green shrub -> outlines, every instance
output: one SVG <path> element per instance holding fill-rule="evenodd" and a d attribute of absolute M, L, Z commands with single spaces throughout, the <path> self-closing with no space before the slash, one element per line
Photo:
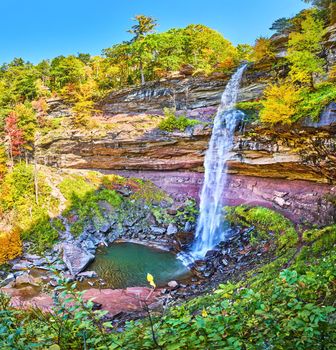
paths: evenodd
<path fill-rule="evenodd" d="M 59 188 L 61 191 L 63 195 L 67 200 L 67 201 L 71 203 L 71 199 L 75 197 L 82 198 L 89 192 L 94 190 L 97 188 L 93 184 L 86 180 L 83 176 L 75 175 L 69 175 L 71 176 L 66 176 L 66 178 L 59 184 Z"/>
<path fill-rule="evenodd" d="M 49 217 L 39 218 L 36 224 L 32 225 L 32 227 L 21 234 L 23 239 L 32 243 L 32 250 L 39 254 L 43 254 L 46 250 L 50 248 L 57 242 L 58 236 L 58 232 L 53 226 Z"/>
<path fill-rule="evenodd" d="M 159 123 L 158 128 L 161 130 L 171 132 L 175 130 L 184 131 L 187 127 L 191 127 L 196 125 L 200 123 L 199 121 L 193 119 L 189 119 L 185 116 L 176 116 L 173 110 L 169 109 L 165 108 L 167 109 L 164 109 L 165 118 Z"/>
<path fill-rule="evenodd" d="M 76 216 L 76 221 L 71 226 L 70 230 L 73 235 L 77 236 L 82 233 L 85 227 L 89 222 L 93 223 L 94 227 L 98 230 L 106 220 L 106 215 L 103 214 L 109 209 L 103 203 L 107 204 L 113 208 L 118 208 L 122 201 L 122 197 L 114 191 L 105 189 L 101 189 L 94 191 L 88 192 L 82 197 L 78 197 L 74 192 L 70 200 L 72 204 L 71 206 L 67 208 L 65 214 L 68 215 Z M 79 193 L 82 195 L 84 193 Z"/>
<path fill-rule="evenodd" d="M 296 244 L 298 240 L 298 236 L 293 224 L 281 214 L 267 208 L 259 207 L 237 206 L 239 207 L 228 207 L 226 217 L 229 222 L 234 225 L 239 225 L 245 227 L 250 227 L 254 225 L 255 229 L 251 231 L 251 243 L 254 244 L 261 240 L 272 240 L 280 250 L 283 246 L 290 247 Z"/>
<path fill-rule="evenodd" d="M 318 121 L 320 115 L 324 108 L 330 103 L 336 100 L 336 88 L 335 84 L 329 83 L 322 83 L 317 86 L 315 91 L 311 91 L 304 88 L 301 93 L 302 100 L 297 107 L 297 112 L 295 118 L 297 120 L 307 117 L 311 117 L 313 120 Z"/>

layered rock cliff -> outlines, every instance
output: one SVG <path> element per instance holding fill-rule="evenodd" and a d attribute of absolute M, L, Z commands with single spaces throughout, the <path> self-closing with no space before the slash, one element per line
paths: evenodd
<path fill-rule="evenodd" d="M 104 130 L 81 131 L 77 130 L 64 130 L 59 134 L 49 134 L 39 139 L 38 147 L 38 161 L 43 164 L 66 168 L 100 169 L 113 170 L 199 171 L 203 171 L 203 159 L 211 133 L 211 123 L 202 123 L 184 132 L 165 132 L 158 129 L 157 124 L 163 118 L 159 116 L 138 115 L 132 116 L 117 116 L 113 118 L 113 123 L 107 122 Z M 249 127 L 244 133 L 236 133 L 235 142 L 229 162 L 229 172 L 235 174 L 263 177 L 316 181 L 322 183 L 334 183 L 336 179 L 336 124 L 322 127 L 306 127 L 292 128 L 286 127 L 274 129 Z"/>

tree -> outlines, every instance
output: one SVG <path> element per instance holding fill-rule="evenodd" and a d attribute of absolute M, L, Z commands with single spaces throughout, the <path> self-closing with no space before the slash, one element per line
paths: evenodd
<path fill-rule="evenodd" d="M 273 22 L 272 27 L 271 25 L 270 30 L 275 31 L 277 35 L 286 34 L 287 34 L 292 30 L 293 26 L 291 19 L 283 17 L 282 17 Z"/>
<path fill-rule="evenodd" d="M 7 138 L 8 143 L 8 151 L 11 162 L 13 167 L 14 162 L 14 158 L 21 155 L 21 148 L 24 143 L 23 134 L 22 130 L 19 129 L 18 125 L 18 121 L 16 113 L 13 110 L 7 117 L 5 121 L 5 130 Z"/>
<path fill-rule="evenodd" d="M 319 58 L 319 53 L 321 52 L 322 48 L 321 42 L 325 32 L 322 21 L 316 18 L 315 12 L 307 12 L 304 19 L 301 24 L 301 31 L 290 33 L 288 45 L 288 53 L 287 58 L 291 65 L 290 76 L 293 82 L 310 86 L 313 90 L 314 86 L 314 75 L 323 73 L 323 65 L 325 64 L 325 60 Z"/>
<path fill-rule="evenodd" d="M 93 100 L 95 92 L 97 88 L 96 82 L 92 79 L 90 79 L 85 83 L 80 85 L 78 90 L 77 90 L 75 95 L 76 101 L 72 109 L 74 116 L 74 125 L 77 127 L 89 127 L 90 118 L 95 111 L 94 106 L 94 100 Z"/>
<path fill-rule="evenodd" d="M 141 84 L 145 83 L 144 69 L 143 64 L 143 56 L 145 52 L 145 48 L 144 41 L 145 36 L 150 33 L 153 32 L 157 24 L 156 20 L 151 17 L 149 17 L 142 15 L 138 15 L 133 19 L 138 23 L 133 26 L 128 32 L 135 35 L 131 41 L 138 44 L 137 50 L 139 62 L 139 67 L 141 78 Z"/>
<path fill-rule="evenodd" d="M 68 84 L 78 84 L 85 80 L 85 64 L 78 58 L 72 55 L 66 57 L 62 56 L 58 56 L 51 61 L 51 68 L 50 72 L 51 78 L 51 87 L 55 89 L 60 90 Z"/>
<path fill-rule="evenodd" d="M 249 61 L 252 58 L 254 49 L 251 45 L 247 44 L 239 44 L 237 45 L 238 57 L 240 61 L 245 60 Z"/>
<path fill-rule="evenodd" d="M 265 98 L 262 102 L 263 108 L 260 114 L 260 118 L 262 122 L 275 124 L 277 123 L 288 124 L 293 123 L 296 112 L 296 105 L 300 102 L 301 98 L 300 91 L 293 83 L 289 82 L 279 82 L 281 83 L 269 85 L 265 90 L 264 94 Z"/>
<path fill-rule="evenodd" d="M 229 70 L 233 68 L 238 58 L 238 53 L 236 48 L 218 32 L 203 25 L 198 24 L 187 26 L 184 30 L 186 43 L 185 44 L 185 57 L 186 63 L 190 63 L 198 70 L 207 73 L 214 71 L 216 66 L 221 66 L 225 70 Z"/>
<path fill-rule="evenodd" d="M 31 103 L 26 103 L 24 104 L 19 104 L 15 106 L 14 111 L 17 118 L 17 124 L 22 132 L 24 143 L 24 148 L 29 151 L 32 151 L 34 146 L 36 129 L 38 125 L 35 111 L 33 109 Z"/>
<path fill-rule="evenodd" d="M 254 46 L 253 59 L 257 62 L 265 60 L 270 60 L 274 58 L 275 56 L 272 46 L 272 43 L 270 39 L 265 37 L 259 37 L 256 41 Z"/>
<path fill-rule="evenodd" d="M 332 24 L 336 23 L 336 0 L 303 0 L 304 2 L 309 3 L 318 8 L 322 17 L 326 19 L 328 24 Z"/>

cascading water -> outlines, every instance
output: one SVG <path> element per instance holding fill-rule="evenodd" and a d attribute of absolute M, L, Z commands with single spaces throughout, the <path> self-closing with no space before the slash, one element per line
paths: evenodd
<path fill-rule="evenodd" d="M 200 213 L 197 225 L 195 239 L 189 254 L 181 254 L 181 259 L 188 263 L 198 259 L 203 259 L 207 252 L 212 249 L 219 243 L 225 240 L 227 233 L 225 226 L 225 216 L 223 210 L 223 204 L 222 197 L 227 181 L 227 164 L 233 144 L 234 132 L 243 115 L 244 114 L 235 108 L 240 84 L 246 65 L 242 65 L 232 77 L 227 86 L 222 96 L 221 103 L 214 121 L 213 130 L 208 149 L 206 153 L 204 165 L 205 168 L 204 181 L 200 199 Z"/>

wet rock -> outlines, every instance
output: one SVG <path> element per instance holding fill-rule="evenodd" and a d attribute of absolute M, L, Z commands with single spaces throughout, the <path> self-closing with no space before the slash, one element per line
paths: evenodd
<path fill-rule="evenodd" d="M 94 259 L 94 255 L 93 255 L 87 251 L 73 244 L 69 243 L 64 243 L 63 245 L 62 243 L 63 255 L 63 260 L 72 275 L 76 275 L 84 270 Z"/>
<path fill-rule="evenodd" d="M 12 270 L 15 271 L 25 270 L 29 269 L 33 267 L 33 264 L 29 261 L 25 260 L 21 260 L 21 261 L 17 263 L 12 266 Z"/>
<path fill-rule="evenodd" d="M 193 230 L 193 226 L 190 222 L 186 222 L 184 229 L 185 232 L 191 232 Z"/>
<path fill-rule="evenodd" d="M 171 288 L 173 288 L 173 289 L 178 287 L 179 286 L 178 282 L 174 281 L 169 281 L 167 285 Z"/>
<path fill-rule="evenodd" d="M 151 233 L 155 235 L 161 235 L 165 233 L 166 231 L 166 229 L 161 227 L 155 226 L 151 226 L 150 229 L 151 229 Z"/>
<path fill-rule="evenodd" d="M 229 264 L 228 260 L 226 260 L 225 258 L 221 260 L 222 264 L 225 266 L 227 266 Z"/>
<path fill-rule="evenodd" d="M 77 275 L 78 277 L 91 278 L 97 278 L 98 276 L 96 272 L 94 271 L 84 271 L 86 272 L 82 272 Z"/>
<path fill-rule="evenodd" d="M 32 262 L 34 266 L 39 267 L 44 265 L 47 264 L 47 260 L 45 258 L 41 258 L 39 259 L 33 260 Z"/>
<path fill-rule="evenodd" d="M 9 273 L 11 274 L 8 274 L 6 278 L 1 281 L 0 284 L 1 287 L 10 284 L 10 283 L 15 281 L 15 275 L 13 273 Z"/>
<path fill-rule="evenodd" d="M 111 227 L 109 223 L 107 223 L 103 224 L 100 228 L 99 231 L 103 233 L 107 233 L 109 231 L 110 227 Z"/>
<path fill-rule="evenodd" d="M 41 256 L 33 254 L 25 253 L 23 256 L 24 259 L 31 261 L 31 262 L 36 260 L 41 259 Z"/>
<path fill-rule="evenodd" d="M 207 252 L 205 258 L 206 260 L 210 259 L 209 260 L 213 259 L 219 255 L 219 251 L 217 250 L 211 250 Z"/>
<path fill-rule="evenodd" d="M 18 288 L 28 285 L 35 286 L 39 286 L 41 282 L 41 279 L 39 278 L 35 278 L 30 275 L 27 272 L 22 275 L 17 277 L 15 281 L 15 287 Z"/>
<path fill-rule="evenodd" d="M 174 235 L 178 232 L 178 228 L 175 226 L 177 225 L 171 224 L 170 223 L 167 229 L 167 235 Z"/>

